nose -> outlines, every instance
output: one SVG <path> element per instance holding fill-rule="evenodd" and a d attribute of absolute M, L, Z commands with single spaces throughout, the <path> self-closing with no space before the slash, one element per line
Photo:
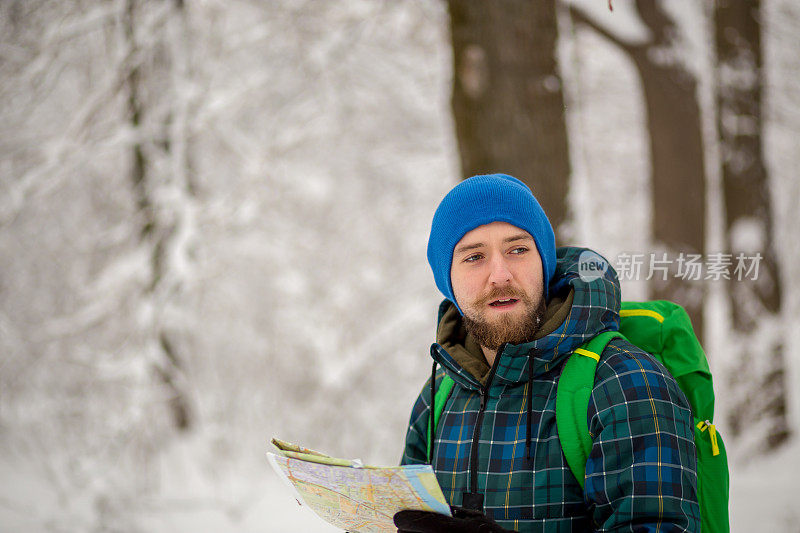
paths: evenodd
<path fill-rule="evenodd" d="M 504 285 L 510 282 L 512 275 L 504 257 L 500 254 L 491 260 L 490 265 L 489 282 L 495 285 Z"/>

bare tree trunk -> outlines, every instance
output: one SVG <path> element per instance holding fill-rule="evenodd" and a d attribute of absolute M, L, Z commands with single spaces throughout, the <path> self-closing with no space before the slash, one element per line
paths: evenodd
<path fill-rule="evenodd" d="M 558 228 L 566 217 L 566 196 L 570 171 L 562 86 L 555 59 L 557 32 L 554 0 L 520 2 L 513 0 L 493 1 L 449 0 L 452 45 L 454 54 L 454 78 L 452 103 L 463 176 L 494 172 L 509 173 L 526 182 L 531 188 L 549 216 L 554 228 Z"/>
<path fill-rule="evenodd" d="M 639 13 L 653 38 L 645 44 L 628 43 L 597 24 L 581 10 L 573 6 L 570 10 L 574 21 L 588 26 L 617 46 L 630 57 L 638 71 L 644 93 L 650 142 L 652 173 L 652 185 L 653 235 L 657 248 L 670 253 L 701 254 L 705 251 L 705 188 L 704 148 L 697 91 L 697 81 L 684 65 L 670 58 L 679 56 L 673 39 L 675 25 L 656 0 L 636 0 Z M 673 300 L 683 305 L 689 314 L 698 337 L 702 337 L 703 325 L 702 308 L 703 292 L 702 281 L 691 281 L 671 274 L 665 281 L 655 277 L 652 289 L 653 297 Z"/>
<path fill-rule="evenodd" d="M 761 101 L 763 82 L 759 0 L 718 0 L 715 5 L 714 18 L 717 57 L 716 94 L 718 109 L 718 131 L 721 144 L 723 185 L 726 210 L 726 246 L 735 259 L 740 254 L 750 258 L 756 253 L 762 254 L 756 279 L 732 277 L 728 285 L 734 329 L 743 337 L 737 344 L 742 350 L 736 363 L 737 371 L 733 373 L 734 406 L 729 415 L 733 434 L 744 432 L 748 420 L 766 420 L 766 447 L 772 449 L 786 441 L 790 434 L 786 413 L 786 383 L 783 338 L 783 331 L 761 327 L 765 324 L 780 322 L 781 286 L 773 235 L 773 217 L 762 147 L 762 108 Z"/>
<path fill-rule="evenodd" d="M 151 349 L 155 352 L 153 363 L 154 371 L 168 392 L 168 403 L 175 427 L 184 432 L 192 426 L 190 403 L 185 388 L 182 359 L 179 354 L 178 345 L 173 338 L 175 333 L 165 317 L 164 310 L 178 295 L 181 290 L 180 272 L 175 268 L 176 252 L 184 251 L 174 249 L 180 238 L 182 219 L 180 211 L 185 198 L 172 201 L 168 206 L 156 205 L 157 191 L 175 185 L 150 170 L 141 134 L 145 111 L 142 99 L 142 87 L 147 82 L 139 62 L 133 62 L 126 79 L 128 112 L 131 125 L 136 133 L 136 138 L 131 147 L 131 161 L 130 176 L 142 221 L 139 240 L 149 249 L 151 260 L 150 280 L 143 295 L 148 307 L 152 307 L 148 325 Z M 132 58 L 137 56 L 136 28 L 137 0 L 127 0 L 123 23 L 123 30 L 130 49 L 128 56 Z M 192 190 L 186 172 L 178 165 L 171 173 L 183 195 L 188 195 Z M 173 149 L 170 131 L 171 113 L 163 125 L 161 148 L 168 153 Z M 176 3 L 177 17 L 182 17 L 182 3 Z M 181 152 L 179 158 L 185 157 L 185 152 Z"/>

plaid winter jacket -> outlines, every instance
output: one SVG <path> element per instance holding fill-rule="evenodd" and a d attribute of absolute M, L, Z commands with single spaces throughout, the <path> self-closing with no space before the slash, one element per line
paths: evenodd
<path fill-rule="evenodd" d="M 550 295 L 571 294 L 571 305 L 562 323 L 546 336 L 522 345 L 504 345 L 489 373 L 483 377 L 484 385 L 451 356 L 441 339 L 431 347 L 431 355 L 441 368 L 435 375 L 436 388 L 445 372 L 456 382 L 436 428 L 431 461 L 445 496 L 451 505 L 463 505 L 465 493 L 483 494 L 484 512 L 503 526 L 520 531 L 564 532 L 585 531 L 700 531 L 700 518 L 696 492 L 696 460 L 690 406 L 674 379 L 653 357 L 626 341 L 615 338 L 601 355 L 586 417 L 594 443 L 586 465 L 585 490 L 581 488 L 568 467 L 558 439 L 555 414 L 556 387 L 563 364 L 574 349 L 600 332 L 619 329 L 620 289 L 616 274 L 610 266 L 604 276 L 586 283 L 578 274 L 579 248 L 560 248 Z M 426 448 L 430 410 L 430 383 L 426 384 L 413 407 L 402 464 L 427 463 Z M 452 305 L 445 300 L 440 309 L 440 322 L 447 312 Z"/>

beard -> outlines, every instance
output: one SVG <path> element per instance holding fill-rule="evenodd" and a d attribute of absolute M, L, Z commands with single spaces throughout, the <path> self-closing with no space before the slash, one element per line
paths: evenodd
<path fill-rule="evenodd" d="M 478 344 L 492 350 L 497 350 L 503 343 L 520 344 L 531 341 L 543 323 L 546 305 L 542 296 L 535 303 L 527 294 L 511 289 L 500 290 L 496 288 L 469 308 L 465 308 L 463 317 L 466 330 L 473 335 Z M 493 321 L 487 321 L 483 313 L 474 309 L 482 309 L 488 303 L 501 298 L 516 298 L 524 307 L 524 313 L 521 317 L 510 313 L 503 314 Z"/>

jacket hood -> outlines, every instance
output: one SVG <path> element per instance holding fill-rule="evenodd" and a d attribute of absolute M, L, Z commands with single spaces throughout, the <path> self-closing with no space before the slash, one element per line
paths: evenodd
<path fill-rule="evenodd" d="M 506 344 L 498 355 L 492 385 L 511 385 L 528 381 L 532 370 L 534 378 L 546 373 L 562 363 L 574 349 L 601 332 L 619 330 L 620 288 L 616 272 L 602 256 L 586 248 L 562 247 L 556 250 L 557 261 L 555 272 L 550 285 L 550 293 L 544 325 L 535 339 L 521 345 Z M 438 326 L 439 337 L 431 348 L 431 356 L 458 383 L 470 389 L 479 389 L 488 367 L 480 349 L 470 335 L 466 335 L 460 316 L 452 302 L 446 300 L 440 304 Z"/>

